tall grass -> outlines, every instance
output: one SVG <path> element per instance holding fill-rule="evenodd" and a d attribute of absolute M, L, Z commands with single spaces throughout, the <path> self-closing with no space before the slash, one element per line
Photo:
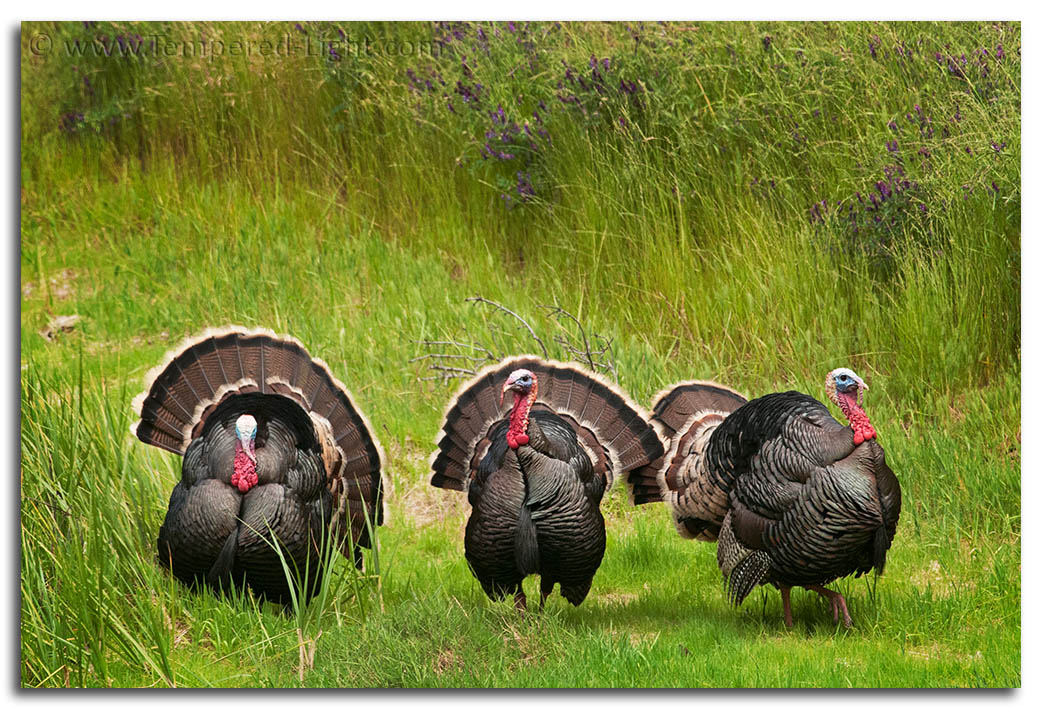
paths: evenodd
<path fill-rule="evenodd" d="M 917 686 L 1019 685 L 1020 443 L 1020 26 L 1008 23 L 438 24 L 27 23 L 22 30 L 22 683 L 28 686 L 420 685 Z M 776 593 L 731 610 L 723 602 L 711 547 L 681 541 L 662 509 L 632 509 L 618 490 L 606 499 L 610 545 L 590 599 L 578 610 L 551 603 L 545 615 L 522 619 L 484 599 L 461 558 L 464 501 L 427 487 L 425 464 L 449 388 L 423 380 L 417 340 L 484 333 L 497 315 L 463 300 L 479 292 L 528 318 L 550 342 L 558 326 L 539 305 L 558 304 L 613 341 L 620 384 L 642 403 L 677 378 L 716 378 L 751 395 L 792 387 L 818 395 L 825 371 L 843 363 L 868 376 L 871 413 L 906 495 L 889 571 L 875 584 L 845 580 L 857 628 L 837 633 L 816 601 L 794 594 L 797 632 L 783 632 Z M 381 532 L 379 584 L 337 559 L 318 604 L 286 614 L 239 593 L 225 600 L 184 590 L 155 565 L 153 541 L 181 461 L 130 440 L 130 403 L 146 372 L 182 336 L 228 322 L 265 326 L 298 337 L 350 387 L 389 451 L 391 521 Z M 314 48 L 277 56 L 213 54 L 214 43 L 266 41 Z M 81 315 L 77 329 L 48 340 L 36 334 L 57 314 Z M 52 38 L 51 54 L 34 55 L 28 42 L 39 32 Z M 61 54 L 76 41 L 90 48 L 73 59 Z M 407 41 L 419 49 L 404 57 L 389 52 Z M 169 56 L 148 47 L 184 43 Z M 757 671 L 732 673 L 751 656 Z M 518 332 L 515 351 L 534 345 Z"/>

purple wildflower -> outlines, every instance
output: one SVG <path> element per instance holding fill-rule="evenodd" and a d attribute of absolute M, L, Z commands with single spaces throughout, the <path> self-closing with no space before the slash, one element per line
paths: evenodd
<path fill-rule="evenodd" d="M 535 196 L 535 191 L 531 181 L 529 173 L 519 171 L 516 173 L 517 179 L 516 190 L 522 201 L 526 201 Z"/>
<path fill-rule="evenodd" d="M 78 129 L 80 125 L 84 122 L 84 114 L 80 112 L 67 112 L 60 117 L 59 124 L 60 129 L 68 133 L 71 133 Z"/>
<path fill-rule="evenodd" d="M 873 35 L 873 37 L 869 39 L 868 43 L 870 54 L 873 59 L 877 59 L 877 49 L 881 46 L 881 41 L 877 35 Z"/>

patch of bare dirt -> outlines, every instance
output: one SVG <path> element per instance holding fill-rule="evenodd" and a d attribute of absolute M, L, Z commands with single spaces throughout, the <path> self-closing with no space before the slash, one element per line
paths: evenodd
<path fill-rule="evenodd" d="M 53 317 L 45 328 L 41 329 L 39 333 L 44 339 L 50 342 L 54 341 L 59 334 L 70 332 L 76 328 L 82 319 L 80 315 L 75 314 L 69 315 L 61 315 Z"/>
<path fill-rule="evenodd" d="M 637 648 L 647 645 L 649 646 L 653 644 L 658 640 L 660 633 L 658 632 L 631 632 L 629 635 L 629 640 L 632 647 Z"/>
<path fill-rule="evenodd" d="M 41 293 L 40 283 L 32 280 L 25 282 L 22 287 L 22 297 L 28 299 L 37 294 L 44 296 L 48 293 L 53 300 L 65 300 L 71 297 L 76 292 L 75 285 L 78 275 L 73 269 L 64 269 L 47 278 Z"/>
<path fill-rule="evenodd" d="M 393 497 L 395 506 L 400 510 L 402 515 L 421 527 L 437 524 L 447 520 L 457 520 L 460 528 L 458 533 L 462 535 L 468 506 L 465 493 L 433 487 L 429 482 L 430 476 L 427 460 L 431 450 L 424 450 L 408 441 L 405 446 L 400 446 L 392 440 L 388 449 L 388 460 L 399 461 L 398 467 L 404 463 L 410 474 L 394 476 L 397 482 Z"/>
<path fill-rule="evenodd" d="M 611 607 L 624 607 L 637 600 L 640 596 L 635 593 L 630 593 L 619 592 L 603 594 L 598 598 L 603 605 Z"/>
<path fill-rule="evenodd" d="M 432 660 L 433 669 L 436 674 L 440 675 L 448 671 L 460 671 L 463 667 L 463 663 L 461 658 L 450 648 L 445 648 Z"/>
<path fill-rule="evenodd" d="M 509 623 L 504 627 L 510 634 L 503 637 L 505 650 L 514 647 L 519 651 L 521 656 L 518 660 L 511 663 L 510 667 L 512 672 L 518 670 L 521 666 L 542 664 L 544 660 L 543 655 L 545 651 L 542 647 L 538 638 L 533 638 L 521 633 L 513 623 Z"/>

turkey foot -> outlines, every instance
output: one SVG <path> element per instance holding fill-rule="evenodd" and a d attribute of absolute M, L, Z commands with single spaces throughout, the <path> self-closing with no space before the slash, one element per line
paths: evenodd
<path fill-rule="evenodd" d="M 846 605 L 845 599 L 840 593 L 830 590 L 818 585 L 803 586 L 808 590 L 815 591 L 824 597 L 829 600 L 833 612 L 834 620 L 838 623 L 840 613 L 842 613 L 844 625 L 848 628 L 853 626 L 852 620 Z"/>

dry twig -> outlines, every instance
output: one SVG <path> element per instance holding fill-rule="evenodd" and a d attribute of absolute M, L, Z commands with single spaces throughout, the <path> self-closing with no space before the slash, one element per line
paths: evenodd
<path fill-rule="evenodd" d="M 426 350 L 408 361 L 413 364 L 425 362 L 428 376 L 419 376 L 418 381 L 440 381 L 447 384 L 450 380 L 474 376 L 483 365 L 502 360 L 500 353 L 508 354 L 517 351 L 516 342 L 517 332 L 503 327 L 498 322 L 488 321 L 486 341 L 468 335 L 467 328 L 463 327 L 464 336 L 454 336 L 443 339 L 426 339 L 414 341 Z M 606 372 L 617 382 L 618 377 L 614 359 L 613 339 L 596 333 L 589 334 L 581 321 L 571 313 L 557 305 L 542 305 L 550 316 L 564 332 L 554 335 L 553 340 L 564 354 L 558 358 L 583 362 L 592 370 Z M 523 331 L 538 344 L 544 358 L 552 358 L 548 348 L 533 326 L 518 313 L 497 302 L 479 295 L 466 298 L 465 302 L 477 303 L 491 306 L 494 312 L 506 314 L 520 323 Z M 578 341 L 572 337 L 573 328 L 565 325 L 562 320 L 570 321 L 579 332 Z"/>

